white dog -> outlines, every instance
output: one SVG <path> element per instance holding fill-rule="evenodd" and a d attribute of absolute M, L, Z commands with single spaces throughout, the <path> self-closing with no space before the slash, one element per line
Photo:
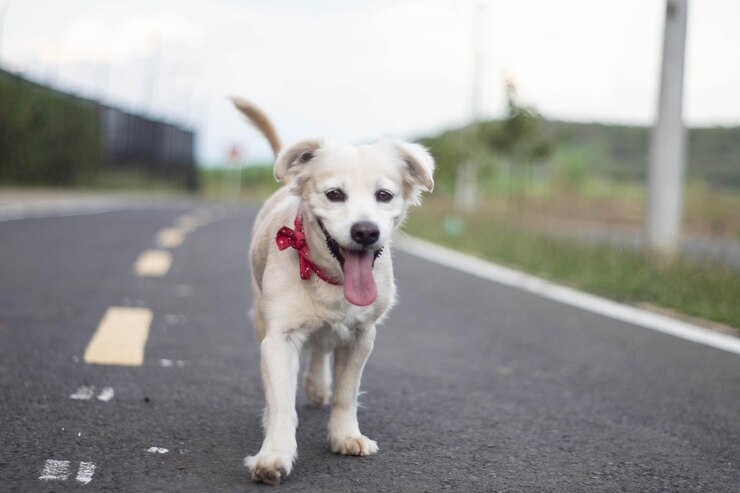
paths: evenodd
<path fill-rule="evenodd" d="M 389 247 L 392 233 L 402 222 L 410 205 L 418 204 L 421 192 L 433 190 L 434 160 L 424 147 L 413 143 L 382 141 L 372 145 L 355 146 L 323 140 L 303 140 L 281 151 L 279 140 L 269 119 L 254 104 L 235 98 L 234 103 L 268 139 L 276 155 L 274 177 L 285 185 L 267 200 L 258 215 L 252 231 L 250 256 L 254 296 L 253 319 L 260 345 L 262 378 L 266 399 L 264 420 L 265 438 L 259 453 L 244 460 L 254 480 L 276 485 L 290 473 L 297 454 L 296 438 L 297 416 L 295 405 L 300 353 L 305 345 L 311 349 L 305 379 L 305 390 L 310 400 L 318 404 L 332 403 L 327 436 L 333 452 L 346 455 L 370 455 L 379 451 L 376 442 L 361 434 L 357 418 L 357 396 L 364 365 L 373 347 L 377 324 L 385 315 L 395 301 L 395 287 Z M 330 366 L 331 353 L 333 357 L 333 387 Z"/>

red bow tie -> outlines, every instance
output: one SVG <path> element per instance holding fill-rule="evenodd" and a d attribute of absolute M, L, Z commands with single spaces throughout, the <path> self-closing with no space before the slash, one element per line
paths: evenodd
<path fill-rule="evenodd" d="M 294 224 L 295 230 L 291 229 L 286 226 L 281 227 L 276 234 L 276 242 L 278 247 L 281 251 L 291 247 L 297 250 L 299 254 L 300 266 L 300 278 L 308 281 L 311 277 L 311 271 L 315 272 L 319 278 L 330 284 L 337 285 L 341 284 L 340 280 L 325 273 L 309 260 L 309 248 L 305 238 L 301 214 L 299 213 L 295 217 Z"/>

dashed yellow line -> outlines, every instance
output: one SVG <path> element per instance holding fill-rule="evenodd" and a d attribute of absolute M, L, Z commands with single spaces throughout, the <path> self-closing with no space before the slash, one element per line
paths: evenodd
<path fill-rule="evenodd" d="M 138 276 L 147 277 L 161 277 L 167 274 L 172 264 L 172 256 L 169 252 L 162 250 L 146 250 L 138 258 L 134 265 L 134 271 Z"/>
<path fill-rule="evenodd" d="M 165 228 L 158 232 L 156 239 L 157 245 L 161 248 L 174 248 L 178 247 L 182 244 L 184 240 L 185 234 L 181 229 L 175 228 Z"/>
<path fill-rule="evenodd" d="M 175 221 L 176 226 L 187 232 L 191 232 L 198 228 L 202 224 L 197 217 L 191 214 L 186 214 L 177 217 Z"/>
<path fill-rule="evenodd" d="M 153 314 L 151 310 L 146 308 L 118 307 L 109 307 L 100 322 L 84 353 L 84 362 L 91 364 L 137 366 L 142 366 L 144 359 L 144 349 L 147 341 Z"/>

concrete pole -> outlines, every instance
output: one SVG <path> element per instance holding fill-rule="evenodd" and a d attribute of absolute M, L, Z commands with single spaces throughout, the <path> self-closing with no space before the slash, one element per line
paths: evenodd
<path fill-rule="evenodd" d="M 682 119 L 682 108 L 685 46 L 688 0 L 666 0 L 666 10 L 661 78 L 657 121 L 653 128 L 651 141 L 647 196 L 647 204 L 645 221 L 647 246 L 652 250 L 669 256 L 677 254 L 679 246 L 685 175 L 685 157 L 686 153 L 685 130 Z"/>

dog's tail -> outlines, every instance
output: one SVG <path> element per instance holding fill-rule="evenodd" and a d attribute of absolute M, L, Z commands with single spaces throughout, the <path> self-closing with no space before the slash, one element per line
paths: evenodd
<path fill-rule="evenodd" d="M 240 97 L 232 97 L 231 99 L 236 108 L 244 114 L 247 118 L 263 135 L 268 141 L 276 157 L 281 149 L 281 144 L 280 139 L 269 117 L 258 107 L 254 104 Z"/>

